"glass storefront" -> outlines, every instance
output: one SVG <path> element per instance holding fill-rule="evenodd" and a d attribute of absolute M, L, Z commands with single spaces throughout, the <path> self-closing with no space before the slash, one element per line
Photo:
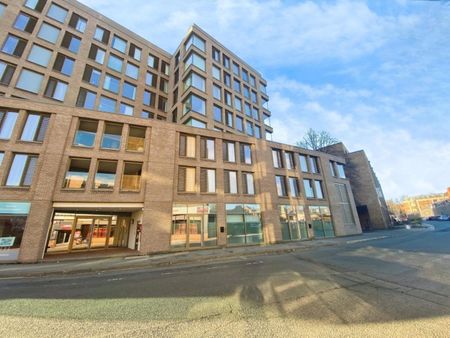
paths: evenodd
<path fill-rule="evenodd" d="M 118 247 L 127 247 L 129 233 L 130 215 L 125 215 L 81 214 L 70 213 L 55 212 L 49 237 L 47 248 L 47 253 L 58 252 L 70 252 L 74 250 L 85 250 Z"/>
<path fill-rule="evenodd" d="M 226 204 L 226 212 L 227 234 L 228 244 L 235 244 L 239 245 L 263 243 L 263 238 L 261 216 L 260 206 L 257 204 Z"/>
<path fill-rule="evenodd" d="M 206 247 L 217 246 L 217 219 L 216 204 L 173 204 L 172 220 L 171 241 L 171 248 L 187 248 Z"/>
<path fill-rule="evenodd" d="M 310 216 L 313 228 L 315 238 L 334 237 L 335 235 L 331 215 L 329 207 L 325 206 L 310 206 L 309 208 Z"/>
<path fill-rule="evenodd" d="M 293 240 L 307 239 L 308 237 L 305 215 L 303 206 L 279 205 L 280 222 L 282 234 L 282 240 L 288 241 Z"/>
<path fill-rule="evenodd" d="M 30 203 L 26 202 L 0 202 L 0 261 L 13 261 L 17 259 L 28 215 L 30 208 Z"/>

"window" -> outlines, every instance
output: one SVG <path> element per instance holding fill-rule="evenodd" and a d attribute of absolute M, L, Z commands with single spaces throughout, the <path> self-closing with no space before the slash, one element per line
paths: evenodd
<path fill-rule="evenodd" d="M 157 76 L 150 72 L 147 72 L 146 75 L 146 79 L 145 81 L 146 85 L 153 87 L 156 87 L 157 77 Z"/>
<path fill-rule="evenodd" d="M 317 180 L 314 181 L 315 188 L 316 198 L 321 199 L 323 199 L 324 198 L 322 189 L 322 185 L 321 181 Z"/>
<path fill-rule="evenodd" d="M 223 72 L 224 78 L 224 82 L 227 87 L 231 87 L 231 76 L 227 73 L 225 71 Z"/>
<path fill-rule="evenodd" d="M 3 52 L 10 55 L 18 57 L 21 57 L 25 48 L 26 44 L 26 40 L 20 38 L 9 34 L 6 39 L 4 43 L 2 48 L 2 52 Z"/>
<path fill-rule="evenodd" d="M 317 173 L 319 172 L 318 168 L 317 157 L 309 156 L 310 171 L 313 173 Z"/>
<path fill-rule="evenodd" d="M 64 23 L 65 20 L 68 13 L 68 10 L 55 4 L 56 3 L 52 3 L 47 13 L 47 16 L 54 19 L 59 22 Z"/>
<path fill-rule="evenodd" d="M 243 86 L 243 93 L 245 98 L 250 99 L 250 91 L 248 86 L 244 85 Z"/>
<path fill-rule="evenodd" d="M 252 164 L 252 160 L 251 147 L 249 144 L 242 144 L 241 142 L 240 147 L 240 157 L 241 163 L 250 164 Z"/>
<path fill-rule="evenodd" d="M 184 81 L 184 90 L 186 90 L 191 86 L 192 86 L 204 92 L 205 92 L 206 79 L 205 81 L 205 79 L 194 72 L 190 72 L 190 73 L 186 78 Z"/>
<path fill-rule="evenodd" d="M 305 196 L 308 198 L 314 198 L 314 191 L 312 185 L 312 180 L 308 179 L 303 179 L 304 188 L 305 192 Z"/>
<path fill-rule="evenodd" d="M 76 54 L 79 50 L 81 42 L 81 38 L 78 37 L 68 32 L 67 31 L 64 35 L 63 40 L 61 44 L 62 47 L 66 48 L 70 51 Z"/>
<path fill-rule="evenodd" d="M 272 151 L 273 163 L 275 168 L 283 168 L 282 154 L 281 150 L 273 149 Z"/>
<path fill-rule="evenodd" d="M 215 121 L 220 122 L 222 123 L 223 121 L 222 112 L 222 108 L 216 105 L 213 106 L 214 119 Z"/>
<path fill-rule="evenodd" d="M 230 93 L 226 91 L 224 91 L 225 102 L 228 106 L 232 107 L 232 98 L 231 93 Z"/>
<path fill-rule="evenodd" d="M 246 121 L 246 127 L 247 135 L 252 136 L 254 135 L 253 126 L 252 122 L 248 121 Z"/>
<path fill-rule="evenodd" d="M 4 156 L 4 152 L 0 152 L 0 167 L 2 165 Z M 1 9 L 1 4 L 0 7 Z"/>
<path fill-rule="evenodd" d="M 90 48 L 89 54 L 88 57 L 96 62 L 100 64 L 102 64 L 104 63 L 106 51 L 93 44 L 92 44 Z M 121 65 L 120 68 L 121 70 Z"/>
<path fill-rule="evenodd" d="M 307 159 L 305 155 L 299 155 L 300 169 L 301 167 L 302 172 L 308 172 Z"/>
<path fill-rule="evenodd" d="M 255 193 L 254 184 L 254 180 L 253 173 L 244 173 L 246 172 L 242 173 L 242 182 L 243 180 L 242 193 L 245 194 L 250 195 L 254 195 Z"/>
<path fill-rule="evenodd" d="M 72 75 L 75 60 L 69 57 L 64 55 L 65 54 L 58 53 L 54 64 L 53 69 L 65 75 L 70 76 Z"/>
<path fill-rule="evenodd" d="M 252 109 L 250 104 L 246 102 L 244 102 L 244 111 L 247 116 L 252 117 L 252 112 L 251 108 Z"/>
<path fill-rule="evenodd" d="M 156 57 L 150 54 L 148 57 L 147 64 L 150 67 L 154 69 L 158 69 L 159 59 Z"/>
<path fill-rule="evenodd" d="M 265 113 L 263 113 L 263 123 L 268 126 L 271 126 L 270 117 L 271 116 Z"/>
<path fill-rule="evenodd" d="M 236 79 L 234 79 L 233 82 L 233 87 L 235 92 L 241 93 L 240 81 Z"/>
<path fill-rule="evenodd" d="M 14 156 L 9 172 L 6 182 L 6 186 L 20 186 L 27 187 L 31 186 L 37 162 L 38 156 L 30 154 L 14 154 Z"/>
<path fill-rule="evenodd" d="M 141 60 L 142 49 L 141 49 L 132 43 L 131 42 L 129 52 L 129 56 L 130 56 L 136 60 L 139 61 Z"/>
<path fill-rule="evenodd" d="M 48 49 L 35 44 L 33 44 L 33 45 L 28 56 L 27 60 L 31 62 L 39 65 L 45 67 L 47 67 L 49 63 L 52 56 L 52 51 Z"/>
<path fill-rule="evenodd" d="M 44 22 L 43 22 L 38 33 L 38 37 L 39 37 L 44 40 L 53 44 L 55 44 L 57 41 L 59 37 L 60 29 Z"/>
<path fill-rule="evenodd" d="M 199 128 L 205 129 L 206 127 L 206 123 L 203 122 L 193 118 L 190 118 L 183 124 L 194 127 Z"/>
<path fill-rule="evenodd" d="M 168 81 L 166 79 L 160 78 L 160 84 L 159 89 L 165 93 L 168 93 Z"/>
<path fill-rule="evenodd" d="M 106 112 L 115 113 L 116 107 L 116 100 L 104 96 L 100 96 L 100 99 L 98 109 L 101 111 Z"/>
<path fill-rule="evenodd" d="M 29 113 L 24 127 L 22 132 L 21 139 L 22 141 L 37 142 L 43 142 L 45 137 L 46 132 L 50 120 L 50 116 L 41 114 L 33 113 Z"/>
<path fill-rule="evenodd" d="M 238 64 L 234 62 L 233 63 L 233 74 L 237 76 L 241 75 L 240 74 L 240 69 Z"/>
<path fill-rule="evenodd" d="M 59 80 L 55 78 L 50 77 L 45 91 L 44 96 L 60 101 L 64 101 L 68 85 L 68 84 Z"/>
<path fill-rule="evenodd" d="M 149 91 L 144 90 L 143 100 L 143 104 L 149 106 L 154 107 L 155 105 L 155 94 Z"/>
<path fill-rule="evenodd" d="M 24 6 L 29 8 L 38 12 L 42 12 L 43 9 L 46 3 L 46 0 L 26 0 L 25 4 Z"/>
<path fill-rule="evenodd" d="M 214 47 L 212 47 L 212 56 L 213 60 L 220 63 L 220 51 Z"/>
<path fill-rule="evenodd" d="M 119 124 L 107 123 L 106 122 L 101 144 L 101 148 L 106 149 L 120 150 L 121 141 L 122 129 L 122 125 Z"/>
<path fill-rule="evenodd" d="M 168 102 L 167 98 L 163 97 L 164 96 L 159 96 L 158 99 L 158 108 L 160 111 L 167 112 L 167 102 Z"/>
<path fill-rule="evenodd" d="M 87 20 L 84 18 L 75 13 L 73 13 L 69 22 L 69 26 L 73 28 L 82 33 L 84 33 L 85 30 L 87 25 Z"/>
<path fill-rule="evenodd" d="M 97 26 L 94 35 L 94 39 L 101 42 L 105 44 L 108 44 L 110 35 L 110 31 L 107 30 L 99 26 Z"/>
<path fill-rule="evenodd" d="M 282 240 L 293 240 L 308 239 L 308 232 L 306 222 L 305 214 L 303 206 L 291 205 L 279 205 L 280 223 L 281 226 Z"/>
<path fill-rule="evenodd" d="M 241 132 L 243 132 L 243 118 L 239 116 L 236 116 L 236 129 Z"/>
<path fill-rule="evenodd" d="M 289 152 L 285 152 L 285 158 L 286 168 L 289 170 L 295 169 L 293 168 L 295 167 L 294 162 L 293 153 Z"/>
<path fill-rule="evenodd" d="M 114 189 L 116 173 L 117 169 L 117 161 L 113 161 L 99 160 L 97 164 L 97 169 L 95 177 L 94 186 L 95 189 L 101 189 L 110 190 Z"/>
<path fill-rule="evenodd" d="M 206 115 L 206 101 L 203 99 L 194 94 L 190 94 L 187 99 L 183 102 L 183 115 L 191 111 L 204 115 Z"/>
<path fill-rule="evenodd" d="M 350 203 L 350 201 L 347 188 L 345 184 L 335 184 L 335 188 L 338 196 L 339 198 L 339 204 L 341 211 L 342 216 L 344 220 L 344 224 L 347 225 L 355 225 L 355 222 L 353 214 Z"/>
<path fill-rule="evenodd" d="M 104 89 L 112 92 L 118 94 L 120 86 L 120 79 L 111 75 L 107 74 L 106 75 L 104 80 L 103 89 Z"/>
<path fill-rule="evenodd" d="M 0 61 L 0 84 L 7 85 L 9 85 L 17 66 L 9 64 L 2 61 Z"/>
<path fill-rule="evenodd" d="M 83 88 L 80 88 L 80 89 L 76 104 L 77 107 L 80 107 L 93 110 L 95 106 L 96 94 L 96 93 Z"/>
<path fill-rule="evenodd" d="M 241 99 L 240 99 L 236 97 L 234 99 L 235 109 L 240 112 L 242 112 L 242 103 Z"/>
<path fill-rule="evenodd" d="M 284 176 L 275 176 L 276 180 L 277 194 L 282 197 L 287 196 L 286 187 L 286 180 Z"/>
<path fill-rule="evenodd" d="M 245 82 L 249 82 L 248 74 L 247 70 L 243 69 L 242 70 L 242 78 Z"/>
<path fill-rule="evenodd" d="M 139 73 L 139 67 L 133 64 L 129 63 L 127 63 L 126 66 L 125 74 L 130 77 L 134 79 L 138 79 Z"/>
<path fill-rule="evenodd" d="M 123 63 L 123 59 L 118 57 L 113 54 L 112 53 L 109 57 L 108 63 L 108 67 L 118 72 L 122 72 Z"/>
<path fill-rule="evenodd" d="M 214 78 L 220 81 L 221 79 L 221 72 L 220 68 L 217 67 L 213 65 L 212 68 L 212 72 L 213 78 Z"/>
<path fill-rule="evenodd" d="M 196 182 L 196 168 L 188 167 L 179 167 L 178 172 L 178 191 L 181 192 L 195 192 L 196 188 L 195 186 Z"/>
<path fill-rule="evenodd" d="M 112 41 L 112 48 L 113 48 L 125 54 L 127 46 L 127 41 L 121 38 L 116 35 L 114 35 Z"/>
<path fill-rule="evenodd" d="M 255 107 L 252 108 L 253 113 L 253 117 L 254 119 L 259 121 L 259 110 Z M 270 126 L 270 121 L 269 124 Z"/>
<path fill-rule="evenodd" d="M 260 212 L 260 206 L 257 204 L 226 204 L 226 218 L 227 230 L 228 244 L 241 244 L 239 245 L 263 243 L 263 236 Z"/>
<path fill-rule="evenodd" d="M 134 114 L 134 107 L 122 102 L 121 101 L 119 112 L 124 115 L 131 116 Z"/>
<path fill-rule="evenodd" d="M 83 189 L 86 187 L 86 183 L 88 178 L 91 160 L 83 158 L 70 158 L 69 167 L 65 175 L 64 183 L 62 188 L 69 189 Z"/>
<path fill-rule="evenodd" d="M 250 83 L 253 88 L 256 88 L 256 80 L 254 76 L 252 75 L 250 75 Z"/>
<path fill-rule="evenodd" d="M 217 86 L 218 85 L 213 84 L 213 97 L 218 100 L 220 101 L 221 99 L 221 87 Z"/>
<path fill-rule="evenodd" d="M 230 60 L 228 56 L 224 55 L 223 56 L 223 66 L 229 69 L 230 67 Z"/>
<path fill-rule="evenodd" d="M 154 118 L 154 113 L 153 113 L 146 111 L 142 111 L 141 113 L 141 117 L 143 118 L 152 119 Z"/>
<path fill-rule="evenodd" d="M 184 157 L 195 158 L 196 156 L 196 137 L 194 136 L 184 135 L 180 135 L 179 155 L 180 157 Z"/>
<path fill-rule="evenodd" d="M 226 122 L 227 126 L 233 128 L 233 113 L 228 111 L 226 111 Z"/>
<path fill-rule="evenodd" d="M 125 82 L 123 84 L 122 92 L 122 96 L 131 100 L 135 100 L 137 87 L 131 83 Z"/>
<path fill-rule="evenodd" d="M 96 135 L 98 127 L 98 121 L 90 120 L 80 120 L 78 126 L 75 136 L 73 144 L 74 146 L 89 147 L 93 147 L 94 145 Z"/>
<path fill-rule="evenodd" d="M 129 130 L 128 137 L 126 146 L 126 150 L 129 151 L 143 152 L 144 151 L 145 143 L 145 135 L 146 131 L 145 127 L 131 126 L 130 125 Z"/>
<path fill-rule="evenodd" d="M 216 171 L 213 169 L 200 168 L 200 192 L 205 193 L 215 193 L 216 191 Z"/>
<path fill-rule="evenodd" d="M 19 78 L 16 85 L 16 88 L 22 89 L 36 94 L 39 92 L 43 79 L 43 75 L 27 69 L 22 69 L 21 74 L 20 72 Z"/>
<path fill-rule="evenodd" d="M 235 145 L 235 143 L 234 142 L 224 141 L 223 144 L 223 161 L 230 162 L 236 162 Z"/>
<path fill-rule="evenodd" d="M 200 153 L 201 159 L 211 160 L 215 160 L 215 143 L 214 139 L 211 139 L 202 137 L 200 140 Z"/>
<path fill-rule="evenodd" d="M 263 97 L 261 97 L 262 104 L 261 102 L 261 104 L 263 107 L 264 108 L 268 110 L 269 108 L 268 101 L 269 100 Z M 256 98 L 256 93 L 255 96 Z M 256 101 L 255 102 L 256 104 Z"/>
<path fill-rule="evenodd" d="M 231 171 L 225 170 L 224 173 L 224 192 L 228 194 L 236 194 L 238 193 L 237 176 L 237 172 L 235 171 Z"/>
<path fill-rule="evenodd" d="M 261 128 L 259 126 L 255 126 L 255 130 L 254 128 L 255 133 L 255 137 L 259 139 L 261 138 Z"/>
<path fill-rule="evenodd" d="M 14 24 L 14 28 L 25 32 L 32 33 L 35 27 L 37 22 L 37 18 L 34 17 L 22 12 L 20 12 L 16 19 Z"/>
<path fill-rule="evenodd" d="M 204 52 L 205 50 L 205 41 L 196 35 L 195 34 L 191 34 L 191 35 L 188 39 L 185 44 L 185 50 L 188 50 L 191 45 L 193 45 Z"/>
<path fill-rule="evenodd" d="M 169 64 L 163 61 L 161 63 L 161 72 L 168 76 L 169 76 Z"/>
<path fill-rule="evenodd" d="M 85 70 L 83 76 L 83 81 L 87 82 L 97 87 L 98 87 L 100 82 L 101 72 L 100 70 L 92 67 L 93 66 L 87 65 L 86 64 Z"/>
<path fill-rule="evenodd" d="M 191 65 L 193 65 L 198 68 L 204 71 L 206 70 L 205 61 L 205 59 L 193 52 L 191 52 L 188 56 L 185 61 L 185 70 Z"/>
<path fill-rule="evenodd" d="M 251 99 L 254 104 L 257 104 L 258 103 L 257 99 L 257 95 L 256 92 L 252 91 L 251 92 Z"/>
<path fill-rule="evenodd" d="M 8 140 L 10 139 L 16 122 L 18 117 L 18 113 L 16 112 L 12 112 L 4 111 L 0 110 L 0 139 Z"/>
<path fill-rule="evenodd" d="M 122 176 L 121 189 L 123 190 L 136 191 L 140 190 L 142 171 L 142 163 L 128 162 L 124 162 L 123 172 Z"/>
<path fill-rule="evenodd" d="M 289 184 L 290 195 L 293 197 L 299 197 L 299 189 L 298 182 L 297 178 L 293 177 L 290 177 L 288 178 Z"/>
<path fill-rule="evenodd" d="M 335 166 L 335 162 L 331 161 L 329 161 L 330 168 L 331 174 L 334 177 L 338 176 L 336 174 Z"/>
<path fill-rule="evenodd" d="M 315 237 L 317 238 L 330 237 L 334 237 L 334 232 L 333 225 L 330 212 L 329 207 L 323 206 L 309 206 L 309 212 Z"/>
<path fill-rule="evenodd" d="M 340 163 L 336 163 L 337 171 L 340 179 L 341 178 L 346 178 L 344 167 L 344 165 Z"/>
<path fill-rule="evenodd" d="M 260 82 L 260 91 L 265 94 L 266 94 L 266 85 Z"/>

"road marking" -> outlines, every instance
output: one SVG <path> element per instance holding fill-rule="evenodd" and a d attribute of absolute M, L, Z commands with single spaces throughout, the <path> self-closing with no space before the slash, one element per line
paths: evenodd
<path fill-rule="evenodd" d="M 253 265 L 262 264 L 265 262 L 261 261 L 255 261 L 253 262 L 249 262 L 245 264 L 247 265 Z"/>
<path fill-rule="evenodd" d="M 123 278 L 114 278 L 110 279 L 107 279 L 107 282 L 118 281 L 125 279 Z"/>
<path fill-rule="evenodd" d="M 350 244 L 364 242 L 369 241 L 383 239 L 391 237 L 389 236 L 378 236 L 380 237 L 376 237 L 370 238 L 362 239 L 347 241 L 346 244 Z"/>

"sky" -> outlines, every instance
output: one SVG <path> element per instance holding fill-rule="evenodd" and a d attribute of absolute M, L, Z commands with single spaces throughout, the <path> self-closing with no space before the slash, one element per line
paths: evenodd
<path fill-rule="evenodd" d="M 273 140 L 295 145 L 309 128 L 326 131 L 345 144 L 349 151 L 365 150 L 382 185 L 386 199 L 397 199 L 403 196 L 444 192 L 450 183 L 450 2 L 410 0 L 336 0 L 332 1 L 268 0 L 169 0 L 80 0 L 85 4 L 126 27 L 169 52 L 174 52 L 192 24 L 195 23 L 260 72 L 268 82 L 269 106 L 272 113 Z"/>

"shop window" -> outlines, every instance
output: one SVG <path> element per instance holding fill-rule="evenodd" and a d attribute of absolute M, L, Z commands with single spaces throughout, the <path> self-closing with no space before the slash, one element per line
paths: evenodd
<path fill-rule="evenodd" d="M 72 75 L 73 70 L 75 61 L 74 59 L 64 55 L 65 54 L 58 53 L 54 64 L 53 69 L 65 75 L 70 76 Z"/>
<path fill-rule="evenodd" d="M 246 172 L 242 173 L 242 193 L 245 194 L 249 195 L 253 195 L 255 194 L 254 183 L 254 178 L 253 173 L 244 173 Z"/>
<path fill-rule="evenodd" d="M 200 140 L 200 153 L 201 159 L 211 160 L 215 160 L 215 143 L 214 139 L 212 139 L 201 137 Z"/>
<path fill-rule="evenodd" d="M 9 85 L 12 79 L 14 73 L 16 69 L 16 66 L 11 64 L 6 63 L 2 61 L 0 61 L 0 84 L 7 85 Z"/>
<path fill-rule="evenodd" d="M 66 172 L 64 181 L 63 188 L 68 189 L 83 189 L 86 187 L 86 183 L 88 178 L 91 160 L 83 158 L 70 158 L 69 162 L 69 166 L 67 172 Z"/>
<path fill-rule="evenodd" d="M 77 107 L 80 107 L 93 110 L 95 106 L 96 94 L 97 93 L 88 90 L 84 88 L 80 88 L 80 89 L 76 104 Z"/>
<path fill-rule="evenodd" d="M 226 214 L 227 234 L 228 244 L 233 245 L 239 245 L 263 243 L 263 234 L 260 205 L 256 204 L 226 204 Z"/>
<path fill-rule="evenodd" d="M 86 147 L 93 147 L 94 145 L 96 135 L 98 127 L 98 121 L 90 120 L 80 120 L 75 136 L 74 140 L 73 145 L 77 146 Z"/>
<path fill-rule="evenodd" d="M 17 88 L 37 94 L 39 91 L 44 77 L 42 74 L 23 68 L 19 76 L 19 78 L 16 85 L 16 89 Z"/>
<path fill-rule="evenodd" d="M 293 197 L 299 197 L 299 190 L 298 179 L 294 177 L 290 177 L 288 178 L 289 184 L 290 195 Z"/>
<path fill-rule="evenodd" d="M 68 13 L 68 10 L 62 7 L 57 5 L 54 3 L 52 3 L 49 8 L 47 14 L 47 16 L 59 22 L 64 23 Z"/>
<path fill-rule="evenodd" d="M 14 128 L 18 117 L 18 113 L 17 112 L 5 111 L 0 110 L 0 139 L 6 140 L 10 139 Z"/>
<path fill-rule="evenodd" d="M 50 119 L 50 116 L 48 115 L 33 113 L 29 113 L 24 127 L 22 132 L 21 139 L 22 141 L 35 142 L 43 142 L 44 140 Z"/>
<path fill-rule="evenodd" d="M 81 43 L 81 38 L 78 37 L 68 32 L 66 32 L 63 38 L 63 40 L 61 44 L 61 46 L 76 54 L 78 53 Z"/>
<path fill-rule="evenodd" d="M 17 17 L 14 24 L 14 28 L 25 32 L 32 33 L 35 27 L 37 22 L 37 18 L 22 12 L 20 12 Z"/>
<path fill-rule="evenodd" d="M 252 164 L 252 158 L 251 145 L 241 143 L 240 146 L 240 157 L 241 163 L 248 164 Z"/>
<path fill-rule="evenodd" d="M 38 12 L 42 12 L 43 8 L 45 7 L 46 1 L 47 0 L 26 0 L 24 6 Z"/>
<path fill-rule="evenodd" d="M 216 191 L 216 171 L 213 169 L 200 168 L 200 191 L 203 193 L 215 193 Z"/>
<path fill-rule="evenodd" d="M 2 244 L 8 247 L 2 247 L 2 260 L 9 260 L 13 261 L 17 258 L 16 253 L 20 247 L 27 220 L 27 214 L 18 214 L 16 213 L 21 211 L 17 209 L 23 209 L 18 205 L 26 205 L 26 213 L 28 212 L 31 203 L 9 202 L 0 202 L 0 209 L 5 210 L 0 215 L 0 233 L 4 241 Z"/>
<path fill-rule="evenodd" d="M 196 156 L 196 138 L 195 136 L 185 135 L 180 135 L 179 154 L 180 157 L 184 157 L 195 158 Z"/>
<path fill-rule="evenodd" d="M 31 186 L 37 162 L 38 156 L 33 154 L 14 154 L 13 160 L 8 174 L 6 182 L 6 186 L 13 186 L 17 187 L 21 186 L 23 187 L 27 187 Z"/>
<path fill-rule="evenodd" d="M 2 52 L 13 56 L 20 57 L 22 56 L 24 50 L 27 43 L 27 41 L 23 39 L 13 35 L 9 34 L 6 39 L 2 47 Z"/>
<path fill-rule="evenodd" d="M 117 101 L 108 97 L 102 96 L 100 96 L 99 104 L 98 109 L 100 111 L 114 113 L 116 112 L 116 109 Z"/>
<path fill-rule="evenodd" d="M 295 240 L 306 239 L 308 238 L 308 234 L 305 215 L 304 208 L 303 206 L 279 205 L 280 222 L 282 235 L 282 240 Z"/>
<path fill-rule="evenodd" d="M 103 43 L 104 44 L 108 44 L 110 36 L 110 31 L 103 28 L 99 26 L 97 26 L 94 35 L 94 39 Z"/>
<path fill-rule="evenodd" d="M 73 28 L 82 33 L 84 33 L 85 30 L 87 25 L 87 19 L 84 18 L 75 13 L 73 13 L 69 22 L 69 26 Z"/>
<path fill-rule="evenodd" d="M 99 160 L 97 165 L 97 169 L 95 177 L 94 188 L 97 189 L 101 189 L 110 190 L 114 189 L 116 175 L 117 167 L 117 161 L 113 161 Z"/>
<path fill-rule="evenodd" d="M 65 97 L 68 85 L 67 83 L 59 80 L 55 78 L 50 77 L 44 95 L 45 96 L 49 98 L 63 102 Z"/>
<path fill-rule="evenodd" d="M 129 132 L 127 141 L 126 150 L 131 151 L 143 152 L 144 151 L 145 143 L 145 135 L 146 131 L 145 127 L 130 126 L 129 128 Z"/>
<path fill-rule="evenodd" d="M 277 149 L 272 149 L 272 152 L 273 164 L 275 168 L 283 168 L 282 153 L 282 151 Z"/>
<path fill-rule="evenodd" d="M 128 162 L 124 162 L 124 166 L 123 171 L 121 187 L 122 190 L 127 190 L 136 191 L 140 190 L 142 171 L 142 163 Z"/>
<path fill-rule="evenodd" d="M 224 141 L 223 142 L 223 161 L 228 162 L 236 162 L 235 144 L 234 142 Z"/>
<path fill-rule="evenodd" d="M 234 171 L 225 170 L 224 173 L 224 192 L 228 194 L 237 194 L 238 192 L 237 173 L 238 172 Z"/>
<path fill-rule="evenodd" d="M 119 124 L 107 123 L 106 122 L 101 144 L 101 148 L 106 149 L 119 150 L 121 145 L 122 127 L 123 126 Z"/>
<path fill-rule="evenodd" d="M 105 50 L 93 44 L 92 44 L 89 51 L 88 58 L 89 58 L 100 64 L 104 64 L 104 63 L 106 52 Z M 121 65 L 120 68 L 121 70 Z"/>
<path fill-rule="evenodd" d="M 286 178 L 283 176 L 275 176 L 276 181 L 276 185 L 277 191 L 278 196 L 282 197 L 286 197 L 287 196 L 286 185 Z"/>
<path fill-rule="evenodd" d="M 44 40 L 53 44 L 55 44 L 58 40 L 61 29 L 58 28 L 45 22 L 43 22 L 38 33 L 38 37 Z"/>
<path fill-rule="evenodd" d="M 195 186 L 196 184 L 196 168 L 192 167 L 179 167 L 178 170 L 178 191 L 181 192 L 195 192 L 196 188 Z"/>
<path fill-rule="evenodd" d="M 320 206 L 309 206 L 309 211 L 314 233 L 315 238 L 334 237 L 334 230 L 330 211 L 328 207 Z"/>

